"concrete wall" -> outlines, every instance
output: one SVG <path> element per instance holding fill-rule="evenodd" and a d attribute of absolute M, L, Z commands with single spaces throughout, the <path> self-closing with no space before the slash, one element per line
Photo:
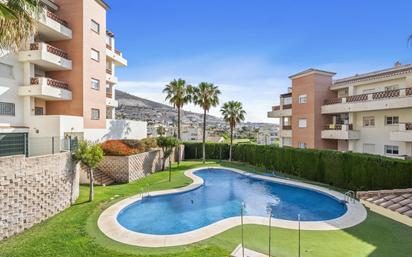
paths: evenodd
<path fill-rule="evenodd" d="M 60 212 L 75 202 L 79 195 L 79 173 L 77 170 L 77 166 L 72 160 L 70 153 L 61 153 L 59 154 L 26 158 L 23 156 L 1 157 L 0 162 L 0 240 L 11 236 L 31 227 L 36 224 Z"/>
<path fill-rule="evenodd" d="M 0 126 L 20 126 L 24 125 L 23 114 L 23 98 L 18 96 L 18 91 L 19 87 L 23 84 L 23 67 L 21 63 L 19 63 L 15 55 L 3 53 L 0 50 L 0 65 L 4 65 L 3 72 L 0 71 L 0 102 L 15 103 L 15 116 L 1 116 L 0 122 Z M 7 73 L 7 71 L 10 66 L 12 67 L 12 74 Z"/>
<path fill-rule="evenodd" d="M 147 137 L 147 123 L 142 121 L 122 120 L 106 120 L 106 129 L 84 129 L 84 139 L 94 141 L 102 141 L 114 139 L 142 139 Z"/>

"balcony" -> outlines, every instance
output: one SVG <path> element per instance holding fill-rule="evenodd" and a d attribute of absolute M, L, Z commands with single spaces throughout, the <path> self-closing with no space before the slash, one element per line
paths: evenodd
<path fill-rule="evenodd" d="M 323 139 L 327 139 L 348 140 L 356 140 L 360 139 L 360 132 L 358 131 L 354 131 L 353 129 L 353 125 L 351 124 L 330 124 L 324 128 L 321 133 L 321 138 Z"/>
<path fill-rule="evenodd" d="M 390 140 L 394 141 L 405 142 L 412 142 L 412 122 L 407 122 L 409 123 L 403 123 L 399 124 L 399 127 L 397 131 L 394 131 L 390 132 Z"/>
<path fill-rule="evenodd" d="M 31 78 L 31 82 L 29 86 L 25 86 L 19 87 L 19 96 L 31 96 L 42 99 L 47 100 L 72 100 L 72 93 L 69 89 L 67 83 L 60 81 L 48 78 L 42 77 L 35 77 Z"/>
<path fill-rule="evenodd" d="M 72 30 L 69 28 L 68 23 L 55 14 L 47 10 L 44 10 L 44 13 L 39 17 L 38 28 L 39 33 L 45 41 L 50 41 L 67 40 L 72 38 Z"/>
<path fill-rule="evenodd" d="M 281 128 L 280 132 L 279 130 L 279 136 L 283 138 L 284 137 L 291 138 L 292 136 L 292 126 L 290 125 L 283 125 Z"/>
<path fill-rule="evenodd" d="M 340 98 L 330 99 L 326 100 L 322 108 L 322 114 L 346 113 L 351 112 L 371 111 L 391 109 L 406 108 L 412 107 L 412 87 L 400 89 L 395 90 L 385 91 L 367 94 L 356 95 Z"/>
<path fill-rule="evenodd" d="M 45 43 L 31 43 L 30 46 L 30 50 L 24 51 L 19 52 L 19 62 L 30 62 L 42 67 L 44 71 L 70 70 L 72 69 L 72 61 L 68 59 L 68 54 L 62 50 L 53 46 L 49 45 Z"/>
<path fill-rule="evenodd" d="M 267 113 L 269 114 L 267 116 L 270 118 L 279 118 L 287 116 L 292 116 L 292 105 L 290 104 L 283 104 L 285 105 L 274 106 L 272 107 L 272 111 Z"/>
<path fill-rule="evenodd" d="M 122 53 L 119 50 L 115 49 L 111 46 L 110 45 L 106 45 L 106 55 L 108 59 L 114 62 L 116 66 L 123 66 L 121 67 L 127 66 L 127 61 L 124 57 L 123 59 Z"/>
<path fill-rule="evenodd" d="M 110 83 L 111 84 L 116 84 L 118 83 L 118 79 L 117 77 L 113 75 L 113 71 L 110 69 L 106 69 L 106 82 Z"/>
<path fill-rule="evenodd" d="M 118 101 L 113 98 L 113 93 L 109 91 L 106 91 L 106 106 L 108 106 L 116 108 L 118 107 Z"/>

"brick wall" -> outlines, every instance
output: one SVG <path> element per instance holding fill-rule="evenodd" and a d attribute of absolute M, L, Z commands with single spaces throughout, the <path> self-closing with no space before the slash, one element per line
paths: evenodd
<path fill-rule="evenodd" d="M 77 170 L 77 166 L 72 160 L 70 153 L 60 153 L 58 154 L 27 158 L 24 156 L 18 156 L 0 157 L 0 240 L 11 236 L 31 227 L 36 224 L 60 212 L 71 205 L 79 197 L 79 173 Z"/>
<path fill-rule="evenodd" d="M 162 169 L 162 158 L 163 154 L 161 150 L 157 149 L 152 151 L 147 152 L 130 156 L 105 156 L 103 160 L 99 165 L 98 168 L 103 172 L 114 179 L 118 183 L 128 183 L 137 180 Z M 172 156 L 174 157 L 173 163 L 178 155 L 176 149 L 175 152 Z M 180 153 L 183 157 L 184 150 L 184 146 L 182 146 Z M 168 161 L 166 161 L 165 167 L 168 167 Z"/>

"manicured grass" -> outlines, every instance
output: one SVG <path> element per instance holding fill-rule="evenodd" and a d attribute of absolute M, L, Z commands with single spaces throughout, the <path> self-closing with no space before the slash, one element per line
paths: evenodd
<path fill-rule="evenodd" d="M 202 166 L 199 162 L 183 162 L 179 168 L 174 167 L 172 182 L 168 182 L 168 172 L 160 172 L 130 184 L 96 188 L 95 202 L 91 203 L 87 202 L 87 187 L 81 187 L 81 195 L 76 205 L 48 220 L 19 235 L 0 242 L 0 256 L 159 256 L 207 257 L 226 256 L 240 243 L 240 228 L 236 227 L 220 234 L 213 238 L 189 246 L 157 249 L 134 247 L 115 242 L 104 236 L 98 229 L 96 223 L 98 217 L 102 210 L 120 199 L 138 193 L 149 185 L 150 190 L 157 190 L 180 187 L 190 184 L 191 180 L 183 175 L 186 169 Z M 346 230 L 322 232 L 316 231 L 302 231 L 302 256 L 321 257 L 356 257 L 411 256 L 412 250 L 412 228 L 396 222 L 374 213 L 369 212 L 367 220 L 358 226 Z M 296 230 L 272 228 L 272 252 L 274 256 L 286 257 L 297 256 L 297 241 L 298 235 Z M 246 247 L 263 252 L 267 251 L 268 226 L 246 225 L 245 230 L 245 243 Z M 236 167 L 255 172 L 267 172 L 264 170 L 237 163 L 232 164 L 224 163 L 208 162 L 207 165 Z"/>

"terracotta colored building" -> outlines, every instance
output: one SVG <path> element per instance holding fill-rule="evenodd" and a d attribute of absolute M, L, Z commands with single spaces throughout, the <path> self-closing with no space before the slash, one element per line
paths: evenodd
<path fill-rule="evenodd" d="M 350 77 L 334 80 L 335 73 L 316 69 L 309 69 L 289 77 L 292 85 L 287 93 L 280 95 L 280 105 L 272 107 L 272 111 L 268 112 L 268 117 L 280 119 L 280 129 L 279 133 L 280 145 L 303 148 L 331 149 L 343 151 L 350 151 L 383 155 L 398 158 L 410 158 L 412 154 L 412 65 L 403 65 L 396 63 L 394 67 L 364 74 L 360 74 Z"/>

